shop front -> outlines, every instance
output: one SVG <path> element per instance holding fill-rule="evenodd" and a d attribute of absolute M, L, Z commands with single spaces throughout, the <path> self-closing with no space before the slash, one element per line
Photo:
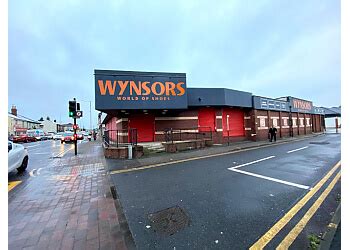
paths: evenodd
<path fill-rule="evenodd" d="M 254 96 L 248 92 L 219 88 L 186 88 L 186 73 L 141 72 L 131 71 L 95 70 L 95 99 L 96 109 L 106 114 L 103 121 L 106 129 L 110 133 L 109 137 L 118 142 L 127 142 L 136 138 L 138 142 L 168 141 L 170 132 L 172 139 L 180 140 L 195 139 L 204 135 L 209 135 L 215 143 L 224 143 L 228 141 L 255 140 L 266 140 L 268 136 L 268 128 L 273 125 L 277 128 L 279 137 L 285 137 L 308 134 L 314 132 L 323 132 L 322 122 L 324 118 L 320 112 L 316 112 L 312 102 L 292 97 L 275 99 L 264 97 Z"/>

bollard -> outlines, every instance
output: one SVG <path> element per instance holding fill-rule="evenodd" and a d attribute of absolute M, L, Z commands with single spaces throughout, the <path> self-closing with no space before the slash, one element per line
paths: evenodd
<path fill-rule="evenodd" d="M 133 155 L 132 157 L 132 145 L 128 145 L 128 159 L 132 159 Z"/>

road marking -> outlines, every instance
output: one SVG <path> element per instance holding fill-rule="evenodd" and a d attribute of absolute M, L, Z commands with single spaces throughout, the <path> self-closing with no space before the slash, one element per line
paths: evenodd
<path fill-rule="evenodd" d="M 284 249 L 288 249 L 295 240 L 300 233 L 305 227 L 308 222 L 319 208 L 323 202 L 324 201 L 340 178 L 340 171 L 336 176 L 315 202 L 309 209 L 298 223 L 288 234 L 278 246 L 277 249 L 279 250 Z"/>
<path fill-rule="evenodd" d="M 331 228 L 332 228 L 336 229 L 338 225 L 334 223 L 328 223 L 330 224 L 326 227 Z"/>
<path fill-rule="evenodd" d="M 29 174 L 31 177 L 35 177 L 34 172 L 36 169 L 34 169 L 30 171 Z"/>
<path fill-rule="evenodd" d="M 197 160 L 209 158 L 226 155 L 240 153 L 242 152 L 254 150 L 262 148 L 271 147 L 284 144 L 302 141 L 305 140 L 311 139 L 314 137 L 309 137 L 307 138 L 303 138 L 290 141 L 281 142 L 277 144 L 270 144 L 254 147 L 253 148 L 241 149 L 234 151 L 227 152 L 214 154 L 203 156 L 174 161 L 156 164 L 144 166 L 142 167 L 137 167 L 128 169 L 116 170 L 109 172 L 109 174 L 118 174 L 130 172 L 143 170 L 158 167 L 175 164 L 184 162 Z"/>
<path fill-rule="evenodd" d="M 308 186 L 303 185 L 286 181 L 270 177 L 257 174 L 245 171 L 239 170 L 234 168 L 230 168 L 229 170 L 243 174 L 244 174 L 268 180 L 279 183 L 284 184 L 291 186 L 298 187 L 298 188 L 310 190 L 310 187 Z"/>
<path fill-rule="evenodd" d="M 40 175 L 40 172 L 42 168 L 39 168 L 37 171 L 37 175 Z"/>
<path fill-rule="evenodd" d="M 29 148 L 36 147 L 40 145 L 38 144 L 34 145 L 26 146 Z"/>
<path fill-rule="evenodd" d="M 308 148 L 310 146 L 307 146 L 300 148 L 288 151 L 287 153 L 291 153 L 294 152 Z"/>
<path fill-rule="evenodd" d="M 44 152 L 40 153 L 41 152 L 37 153 L 32 153 L 35 154 L 42 154 L 40 155 L 45 154 L 51 154 L 48 152 Z"/>
<path fill-rule="evenodd" d="M 8 185 L 8 192 L 9 192 L 23 181 L 11 181 L 13 182 L 9 182 Z"/>
<path fill-rule="evenodd" d="M 324 184 L 341 165 L 339 160 L 338 164 L 337 162 L 333 167 L 319 182 L 296 204 L 275 224 L 257 241 L 248 249 L 261 249 L 265 247 L 279 232 L 295 215 L 298 211 L 304 207 L 305 205 L 314 195 Z"/>
<path fill-rule="evenodd" d="M 141 167 L 127 169 L 117 170 L 111 171 L 110 174 L 117 174 L 135 171 L 138 171 L 152 168 L 169 165 L 185 162 L 203 159 L 215 157 L 224 155 L 233 154 L 256 149 L 257 148 L 248 148 L 250 149 L 245 149 L 239 150 L 232 152 L 227 152 L 210 155 L 203 156 L 186 159 L 169 162 L 162 163 L 150 165 L 145 166 Z M 261 146 L 258 148 L 268 147 L 273 145 L 267 145 L 265 146 Z M 271 157 L 272 158 L 276 156 Z"/>
<path fill-rule="evenodd" d="M 56 158 L 61 157 L 66 153 L 74 148 L 75 147 L 71 148 L 70 148 L 64 151 L 59 153 L 56 155 L 52 156 L 52 158 Z"/>
<path fill-rule="evenodd" d="M 271 156 L 264 158 L 250 162 L 233 167 L 227 169 L 231 170 L 236 169 L 241 167 L 249 165 L 263 161 L 276 157 L 274 156 Z"/>

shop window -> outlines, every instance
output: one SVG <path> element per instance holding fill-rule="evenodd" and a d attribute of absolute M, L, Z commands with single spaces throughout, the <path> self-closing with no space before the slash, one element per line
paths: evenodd
<path fill-rule="evenodd" d="M 310 118 L 306 118 L 306 126 L 310 126 Z"/>
<path fill-rule="evenodd" d="M 299 120 L 300 126 L 304 126 L 303 118 L 300 118 Z"/>
<path fill-rule="evenodd" d="M 278 126 L 278 121 L 275 117 L 273 120 L 273 126 L 276 127 Z"/>
<path fill-rule="evenodd" d="M 265 120 L 265 118 L 260 118 L 260 127 L 266 127 Z"/>

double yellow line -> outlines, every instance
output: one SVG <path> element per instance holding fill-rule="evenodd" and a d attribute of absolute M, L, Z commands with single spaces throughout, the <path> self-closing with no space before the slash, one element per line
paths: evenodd
<path fill-rule="evenodd" d="M 12 182 L 8 182 L 8 192 L 9 192 L 23 181 L 10 181 Z"/>
<path fill-rule="evenodd" d="M 259 240 L 252 245 L 249 249 L 253 250 L 258 249 L 263 249 L 281 230 L 305 205 L 319 190 L 328 180 L 333 174 L 341 165 L 339 161 L 305 196 L 286 213 L 283 217 L 262 236 Z M 340 173 L 339 171 L 332 181 L 323 192 L 316 201 L 292 230 L 288 234 L 282 241 L 276 249 L 287 249 L 294 241 L 323 202 L 335 185 L 340 178 Z"/>

